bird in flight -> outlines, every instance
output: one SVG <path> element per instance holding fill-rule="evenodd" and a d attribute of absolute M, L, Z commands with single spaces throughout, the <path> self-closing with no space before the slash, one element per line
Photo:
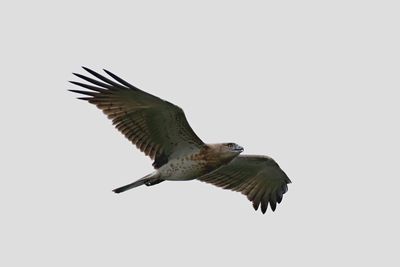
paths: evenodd
<path fill-rule="evenodd" d="M 277 204 L 281 202 L 283 195 L 288 189 L 287 184 L 291 183 L 289 178 L 273 159 L 267 156 L 251 155 L 240 155 L 244 149 L 236 143 L 205 144 L 191 128 L 181 108 L 169 102 L 141 90 L 105 69 L 104 72 L 111 77 L 108 78 L 88 68 L 83 67 L 93 78 L 76 73 L 74 75 L 89 83 L 84 83 L 73 81 L 69 82 L 88 90 L 68 90 L 83 95 L 77 99 L 85 100 L 101 109 L 113 123 L 118 130 L 139 149 L 153 160 L 154 172 L 127 185 L 114 189 L 114 193 L 120 193 L 141 185 L 152 186 L 165 181 L 180 181 L 196 179 L 220 187 L 243 193 L 252 203 L 256 211 L 261 205 L 261 210 L 264 214 L 269 206 L 274 212 Z"/>

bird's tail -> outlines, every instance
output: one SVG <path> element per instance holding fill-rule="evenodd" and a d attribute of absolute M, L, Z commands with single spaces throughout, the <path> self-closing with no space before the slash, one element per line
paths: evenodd
<path fill-rule="evenodd" d="M 162 182 L 165 180 L 159 178 L 159 174 L 156 172 L 153 173 L 148 175 L 134 182 L 124 186 L 114 189 L 113 192 L 118 193 L 120 193 L 133 188 L 140 186 L 144 184 L 147 186 L 151 186 Z"/>

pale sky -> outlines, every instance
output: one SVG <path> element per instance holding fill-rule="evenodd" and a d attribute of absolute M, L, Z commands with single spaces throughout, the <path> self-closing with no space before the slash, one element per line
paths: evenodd
<path fill-rule="evenodd" d="M 0 226 L 1 266 L 343 266 L 399 266 L 399 172 L 398 168 L 400 99 L 399 4 L 395 1 L 348 1 L 209 1 L 116 1 L 107 3 L 72 1 L 27 1 L 8 3 L 0 11 L 1 38 L 0 65 L 2 76 L 1 121 L 1 218 Z M 262 154 L 272 156 L 293 181 L 274 213 L 268 210 L 266 215 L 254 211 L 246 196 L 196 181 L 182 182 L 165 182 L 153 187 L 140 187 L 116 196 L 111 190 L 152 172 L 151 160 L 130 144 L 94 106 L 78 100 L 66 89 L 78 89 L 66 81 L 75 79 L 71 72 L 83 73 L 82 65 L 100 72 L 104 67 L 142 89 L 182 107 L 193 129 L 206 142 L 236 142 L 245 148 L 245 154 Z"/>

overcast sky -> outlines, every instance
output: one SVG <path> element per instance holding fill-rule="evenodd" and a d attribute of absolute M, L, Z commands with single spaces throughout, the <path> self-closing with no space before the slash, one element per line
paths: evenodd
<path fill-rule="evenodd" d="M 400 72 L 399 9 L 397 1 L 347 1 L 230 1 L 114 1 L 104 4 L 94 1 L 25 1 L 4 3 L 0 11 L 1 42 L 0 47 L 1 93 L 1 218 L 0 227 L 1 266 L 341 266 L 399 266 L 399 156 Z M 287 193 L 275 212 L 255 212 L 245 196 L 196 181 L 184 182 L 166 182 L 153 187 L 140 187 L 117 196 L 110 191 L 152 172 L 151 161 L 130 144 L 94 106 L 78 100 L 67 89 L 77 89 L 66 81 L 74 79 L 72 72 L 83 73 L 82 65 L 98 71 L 108 69 L 140 88 L 182 107 L 193 129 L 206 142 L 235 142 L 243 146 L 246 154 L 264 154 L 273 157 L 292 180 Z"/>

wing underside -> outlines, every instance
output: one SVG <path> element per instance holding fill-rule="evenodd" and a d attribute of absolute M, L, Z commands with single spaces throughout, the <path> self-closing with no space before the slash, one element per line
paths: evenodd
<path fill-rule="evenodd" d="M 277 203 L 280 203 L 283 197 L 283 194 L 287 192 L 288 188 L 287 184 L 291 183 L 291 181 L 274 160 L 265 156 L 255 156 L 241 155 L 225 166 L 222 167 L 211 173 L 198 178 L 198 180 L 209 183 L 219 187 L 243 193 L 253 204 L 254 209 L 257 210 L 260 205 L 262 213 L 266 212 L 268 204 L 274 212 L 275 211 Z"/>
<path fill-rule="evenodd" d="M 89 83 L 84 83 L 73 81 L 70 82 L 87 90 L 69 90 L 84 96 L 79 98 L 95 105 L 105 113 L 119 131 L 139 149 L 154 160 L 153 167 L 158 168 L 167 162 L 170 155 L 178 148 L 186 147 L 201 148 L 204 144 L 191 128 L 182 109 L 177 106 L 141 90 L 130 84 L 109 71 L 103 70 L 111 77 L 108 78 L 84 67 L 94 78 L 75 73 L 74 75 Z"/>

